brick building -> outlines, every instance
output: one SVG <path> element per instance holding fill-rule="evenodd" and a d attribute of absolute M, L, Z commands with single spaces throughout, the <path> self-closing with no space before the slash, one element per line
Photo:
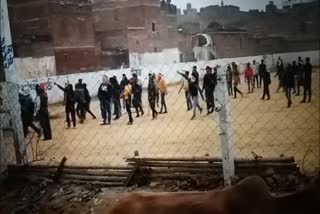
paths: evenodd
<path fill-rule="evenodd" d="M 120 67 L 123 63 L 128 66 L 129 64 L 130 53 L 140 54 L 148 52 L 160 52 L 166 49 L 174 47 L 178 48 L 176 25 L 176 15 L 177 9 L 175 5 L 172 5 L 170 0 L 165 1 L 153 0 L 97 0 L 93 2 L 88 0 L 9 0 L 9 5 L 10 20 L 16 57 L 32 57 L 55 56 L 57 74 L 61 74 L 77 72 L 84 70 L 88 71 L 106 67 L 113 68 Z"/>

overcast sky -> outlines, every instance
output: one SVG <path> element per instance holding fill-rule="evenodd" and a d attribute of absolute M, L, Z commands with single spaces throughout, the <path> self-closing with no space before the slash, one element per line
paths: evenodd
<path fill-rule="evenodd" d="M 269 0 L 224 0 L 225 5 L 235 5 L 240 7 L 242 11 L 247 11 L 250 9 L 254 9 L 265 10 L 265 5 L 268 4 Z M 212 5 L 221 4 L 221 0 L 172 0 L 172 3 L 177 5 L 179 7 L 177 8 L 186 9 L 186 5 L 189 1 L 191 3 L 193 8 L 198 8 L 198 9 L 205 6 Z M 280 6 L 282 1 L 280 0 L 274 0 L 275 4 L 279 5 Z"/>

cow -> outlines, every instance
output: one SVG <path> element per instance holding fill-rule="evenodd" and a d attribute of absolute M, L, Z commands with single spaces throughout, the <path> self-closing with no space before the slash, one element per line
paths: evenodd
<path fill-rule="evenodd" d="M 310 186 L 296 193 L 279 196 L 270 193 L 268 187 L 262 178 L 258 177 L 249 177 L 234 186 L 223 190 L 216 190 L 207 192 L 165 193 L 131 193 L 119 199 L 115 205 L 111 208 L 110 214 L 320 214 L 320 178 Z"/>

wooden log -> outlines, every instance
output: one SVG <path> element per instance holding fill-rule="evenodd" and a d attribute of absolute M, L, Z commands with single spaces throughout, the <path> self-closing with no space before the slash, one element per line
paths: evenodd
<path fill-rule="evenodd" d="M 150 178 L 153 179 L 180 179 L 182 180 L 188 178 L 194 179 L 205 178 L 201 175 L 202 176 L 191 174 L 159 174 L 155 175 L 151 175 Z M 218 174 L 216 175 L 207 175 L 207 179 L 219 178 L 223 178 L 223 176 L 222 174 Z"/>
<path fill-rule="evenodd" d="M 75 180 L 64 180 L 62 179 L 61 183 L 73 184 L 82 185 L 91 184 L 95 186 L 106 187 L 123 187 L 124 185 L 124 183 L 122 182 L 103 182 L 91 181 Z"/>
<path fill-rule="evenodd" d="M 128 179 L 121 177 L 113 177 L 95 176 L 91 176 L 73 175 L 62 175 L 61 178 L 65 180 L 76 180 L 93 181 L 110 182 L 124 182 Z"/>
<path fill-rule="evenodd" d="M 126 162 L 147 162 L 151 161 L 164 162 L 172 162 L 170 161 L 177 162 L 222 162 L 222 158 L 207 157 L 187 158 L 138 158 L 132 157 L 130 158 L 125 158 L 126 160 Z M 258 161 L 258 162 L 263 163 L 291 163 L 295 162 L 295 159 L 292 157 L 288 157 L 290 158 L 266 158 L 259 160 Z M 252 159 L 235 159 L 235 162 L 242 163 L 255 162 L 258 160 Z"/>
<path fill-rule="evenodd" d="M 64 169 L 78 169 L 95 170 L 117 170 L 130 171 L 134 168 L 132 167 L 126 167 L 106 166 L 71 166 L 65 165 Z M 8 165 L 9 168 L 19 167 L 26 168 L 30 168 L 47 169 L 54 169 L 58 168 L 58 165 L 21 165 Z"/>
<path fill-rule="evenodd" d="M 128 176 L 130 172 L 128 171 L 120 171 L 110 170 L 112 171 L 106 170 L 93 170 L 79 169 L 81 170 L 73 169 L 64 169 L 63 173 L 66 174 L 84 175 L 101 176 Z M 31 168 L 13 168 L 11 167 L 8 171 L 10 175 L 10 173 L 53 173 L 57 170 L 55 169 L 51 169 Z"/>
<path fill-rule="evenodd" d="M 142 163 L 138 163 L 143 167 L 165 167 L 169 168 L 174 167 L 195 168 L 213 168 L 222 167 L 222 163 L 186 163 L 178 162 L 174 163 L 168 162 L 144 162 Z M 252 163 L 242 163 L 240 164 L 235 164 L 236 167 L 245 168 L 250 168 L 260 166 L 258 167 L 267 168 L 281 168 L 281 167 L 285 168 L 289 168 L 296 167 L 296 163 L 258 163 L 260 164 Z"/>

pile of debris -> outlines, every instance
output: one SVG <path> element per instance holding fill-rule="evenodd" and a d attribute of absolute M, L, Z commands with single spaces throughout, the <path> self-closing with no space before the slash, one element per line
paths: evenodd
<path fill-rule="evenodd" d="M 206 190 L 215 189 L 224 185 L 223 180 L 223 173 L 222 160 L 218 158 L 210 158 L 208 157 L 202 158 L 135 158 L 127 158 L 126 160 L 129 166 L 133 166 L 137 169 L 134 175 L 133 182 L 140 186 L 151 184 L 152 186 L 158 183 L 162 184 L 167 183 L 176 183 L 169 190 L 175 191 L 180 190 Z M 294 158 L 283 158 L 271 159 L 239 159 L 235 160 L 235 173 L 234 184 L 245 177 L 257 175 L 263 177 L 270 187 L 272 191 L 282 192 L 283 191 L 294 191 L 298 186 L 302 177 L 300 170 Z"/>
<path fill-rule="evenodd" d="M 72 214 L 70 213 L 86 214 L 91 213 L 91 208 L 96 200 L 95 196 L 100 192 L 100 189 L 90 185 L 78 186 L 80 185 L 65 185 L 54 183 L 51 181 L 42 179 L 38 180 L 28 180 L 24 179 L 14 180 L 10 179 L 3 183 L 0 196 L 0 214 L 40 214 L 47 213 L 45 214 L 61 213 Z"/>

